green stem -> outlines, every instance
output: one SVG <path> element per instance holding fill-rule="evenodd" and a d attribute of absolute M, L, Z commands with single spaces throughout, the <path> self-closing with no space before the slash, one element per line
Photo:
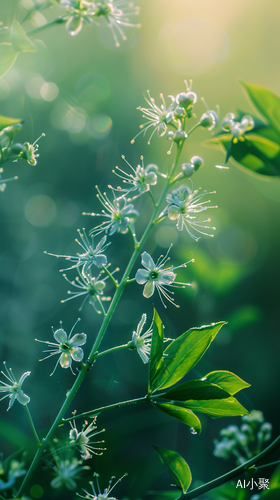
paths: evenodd
<path fill-rule="evenodd" d="M 108 275 L 115 286 L 117 288 L 119 286 L 117 282 L 114 278 L 113 276 L 107 268 L 103 265 L 103 267 L 102 265 L 103 269 L 107 275 Z"/>
<path fill-rule="evenodd" d="M 280 435 L 269 446 L 257 455 L 252 458 L 236 468 L 221 476 L 191 491 L 181 495 L 180 500 L 184 498 L 190 500 L 199 496 L 227 482 L 241 474 L 245 472 L 251 467 L 260 461 L 268 455 L 276 448 L 280 445 Z"/>
<path fill-rule="evenodd" d="M 148 191 L 150 196 L 153 203 L 154 208 L 156 205 L 152 192 L 150 190 Z"/>
<path fill-rule="evenodd" d="M 37 433 L 35 427 L 31 414 L 29 410 L 28 405 L 25 405 L 25 407 L 27 414 L 30 425 L 36 440 L 37 444 L 40 445 L 40 443 L 41 443 Z"/>
<path fill-rule="evenodd" d="M 66 19 L 60 17 L 50 22 L 36 28 L 26 33 L 28 36 L 37 34 L 38 33 L 48 28 L 57 24 L 61 24 L 66 22 Z"/>
<path fill-rule="evenodd" d="M 144 232 L 137 248 L 135 248 L 131 258 L 124 272 L 121 282 L 116 290 L 106 315 L 104 318 L 98 334 L 90 352 L 87 362 L 82 365 L 80 372 L 70 390 L 67 394 L 66 398 L 46 437 L 42 441 L 42 445 L 38 450 L 17 494 L 18 498 L 22 495 L 37 466 L 43 452 L 46 448 L 56 429 L 61 422 L 76 393 L 83 381 L 87 373 L 90 369 L 95 359 L 99 346 L 102 341 L 106 331 L 123 291 L 130 273 L 150 232 L 152 228 L 160 206 L 165 197 L 170 184 L 170 180 L 174 173 L 178 164 L 184 141 L 181 141 L 177 148 L 177 154 L 166 183 L 157 204 L 154 208 L 152 216 Z"/>
<path fill-rule="evenodd" d="M 257 467 L 256 466 L 256 470 L 262 469 L 268 467 L 275 465 L 278 465 L 280 462 L 280 460 L 273 462 Z"/>
<path fill-rule="evenodd" d="M 187 132 L 188 136 L 197 128 L 200 126 L 200 122 L 199 122 L 195 125 Z"/>
<path fill-rule="evenodd" d="M 96 354 L 95 356 L 95 360 L 96 359 L 106 354 L 123 349 L 128 348 L 128 345 L 126 344 L 122 345 L 120 345 L 106 350 Z"/>
<path fill-rule="evenodd" d="M 117 403 L 103 407 L 77 415 L 74 416 L 67 419 L 63 419 L 63 422 L 69 422 L 78 418 L 86 418 L 90 416 L 94 415 L 106 410 L 111 409 L 118 408 L 129 405 L 133 404 L 137 404 L 137 403 L 146 401 L 148 400 L 148 396 L 146 394 L 146 396 L 138 398 Z"/>

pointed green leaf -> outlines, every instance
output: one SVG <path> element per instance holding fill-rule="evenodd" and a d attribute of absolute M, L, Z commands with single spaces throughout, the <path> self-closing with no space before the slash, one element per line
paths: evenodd
<path fill-rule="evenodd" d="M 249 99 L 258 110 L 280 134 L 280 97 L 269 89 L 256 85 L 250 84 L 240 81 L 240 83 Z"/>
<path fill-rule="evenodd" d="M 157 382 L 156 387 L 152 390 L 159 389 L 163 389 L 172 386 L 186 375 L 201 358 L 211 343 L 220 329 L 226 322 L 220 322 L 212 325 L 196 328 L 192 328 L 170 343 L 164 352 L 163 363 L 157 377 Z"/>
<path fill-rule="evenodd" d="M 183 493 L 186 493 L 192 481 L 192 477 L 190 469 L 187 463 L 180 454 L 174 451 L 163 448 L 158 446 L 154 446 L 162 461 L 168 468 L 170 473 L 174 479 L 177 486 L 181 489 Z"/>
<path fill-rule="evenodd" d="M 14 64 L 18 55 L 12 48 L 12 44 L 8 43 L 3 43 L 1 44 L 0 45 L 0 77 L 4 76 Z"/>
<path fill-rule="evenodd" d="M 224 389 L 213 383 L 205 382 L 201 380 L 196 380 L 192 381 L 189 381 L 178 386 L 173 389 L 162 394 L 158 396 L 165 399 L 181 401 L 196 400 L 204 400 L 221 399 L 226 398 L 230 396 L 230 394 L 224 390 Z"/>
<path fill-rule="evenodd" d="M 164 338 L 163 325 L 161 320 L 156 310 L 154 308 L 153 325 L 153 334 L 152 339 L 150 359 L 149 370 L 149 376 L 148 391 L 149 393 L 157 389 L 158 385 L 158 376 L 163 363 L 163 342 Z"/>
<path fill-rule="evenodd" d="M 206 375 L 200 380 L 210 382 L 217 385 L 226 391 L 231 395 L 233 395 L 239 391 L 250 386 L 251 385 L 247 383 L 239 377 L 233 373 L 226 371 L 219 370 L 211 372 Z"/>
<path fill-rule="evenodd" d="M 24 30 L 20 24 L 17 20 L 14 20 L 11 30 L 11 36 L 12 46 L 13 48 L 16 53 L 23 52 L 36 52 L 37 50 L 35 46 L 32 41 L 28 38 Z"/>
<path fill-rule="evenodd" d="M 0 131 L 1 131 L 5 128 L 11 125 L 18 124 L 18 123 L 22 123 L 24 121 L 21 119 L 13 118 L 2 116 L 0 114 Z"/>
<path fill-rule="evenodd" d="M 201 423 L 197 416 L 189 409 L 181 405 L 177 404 L 173 402 L 165 403 L 152 402 L 153 406 L 155 406 L 159 409 L 172 416 L 192 428 L 194 434 L 198 434 L 202 431 Z"/>
<path fill-rule="evenodd" d="M 261 136 L 257 134 L 247 134 L 246 138 L 256 149 L 262 153 L 268 158 L 272 158 L 276 157 L 279 153 L 280 149 L 280 144 L 269 139 Z"/>
<path fill-rule="evenodd" d="M 250 413 L 232 396 L 227 398 L 222 399 L 200 400 L 191 400 L 184 402 L 178 402 L 179 405 L 194 411 L 205 413 L 215 418 L 221 417 L 238 416 L 242 416 Z"/>

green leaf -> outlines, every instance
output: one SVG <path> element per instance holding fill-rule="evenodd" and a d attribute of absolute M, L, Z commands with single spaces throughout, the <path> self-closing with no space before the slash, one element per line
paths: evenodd
<path fill-rule="evenodd" d="M 233 395 L 239 391 L 250 386 L 251 385 L 247 383 L 235 374 L 228 371 L 217 370 L 209 373 L 200 380 L 216 384 L 220 387 L 226 391 L 231 395 Z"/>
<path fill-rule="evenodd" d="M 189 409 L 181 405 L 173 403 L 160 403 L 152 402 L 152 405 L 157 407 L 159 409 L 170 415 L 187 425 L 193 428 L 193 434 L 198 434 L 202 431 L 201 423 L 197 416 Z"/>
<path fill-rule="evenodd" d="M 0 44 L 0 78 L 6 74 L 13 65 L 15 62 L 18 55 L 12 48 L 12 44 L 8 43 L 4 43 Z"/>
<path fill-rule="evenodd" d="M 195 380 L 193 381 L 189 381 L 180 385 L 173 389 L 160 395 L 159 397 L 166 399 L 181 401 L 194 400 L 207 400 L 227 398 L 231 395 L 223 389 L 214 383 L 205 382 L 201 380 Z"/>
<path fill-rule="evenodd" d="M 226 398 L 222 399 L 200 400 L 191 400 L 184 402 L 177 403 L 180 405 L 191 410 L 200 412 L 205 413 L 215 418 L 221 417 L 238 416 L 242 416 L 249 413 L 233 396 Z"/>
<path fill-rule="evenodd" d="M 181 489 L 183 493 L 186 493 L 191 483 L 192 479 L 191 472 L 189 467 L 187 463 L 180 454 L 174 451 L 163 448 L 158 446 L 154 446 L 162 461 L 168 468 L 170 473 L 174 479 L 177 486 Z"/>
<path fill-rule="evenodd" d="M 280 496 L 280 487 L 275 487 L 277 488 L 268 489 L 270 490 L 265 490 L 261 497 L 261 500 L 279 500 Z"/>
<path fill-rule="evenodd" d="M 253 173 L 258 174 L 272 176 L 280 176 L 280 152 L 277 153 L 279 145 L 278 143 L 267 138 L 262 133 L 254 134 L 249 133 L 244 136 L 245 140 L 232 144 L 231 151 L 231 158 L 240 165 Z M 221 148 L 226 152 L 227 152 L 231 143 L 231 134 L 221 134 L 205 142 L 208 145 L 217 148 Z"/>
<path fill-rule="evenodd" d="M 276 94 L 267 88 L 256 85 L 250 84 L 240 81 L 240 83 L 249 99 L 257 109 L 268 121 L 280 134 L 280 97 Z"/>
<path fill-rule="evenodd" d="M 161 320 L 156 310 L 154 308 L 153 325 L 153 334 L 152 339 L 150 359 L 149 370 L 149 375 L 148 392 L 150 393 L 158 388 L 158 376 L 163 363 L 163 342 L 164 338 L 163 325 Z"/>
<path fill-rule="evenodd" d="M 163 363 L 157 377 L 157 383 L 154 389 L 163 389 L 173 385 L 186 375 L 201 358 L 211 343 L 220 329 L 226 322 L 220 322 L 212 325 L 196 328 L 192 328 L 170 343 L 164 352 Z"/>
<path fill-rule="evenodd" d="M 1 131 L 5 128 L 11 125 L 18 124 L 18 123 L 22 123 L 24 121 L 21 119 L 13 118 L 2 116 L 0 114 L 0 131 Z"/>
<path fill-rule="evenodd" d="M 273 488 L 278 487 L 280 487 L 280 465 L 278 465 L 272 475 L 270 479 L 270 488 L 273 487 Z"/>
<path fill-rule="evenodd" d="M 17 20 L 14 20 L 11 29 L 11 36 L 12 46 L 13 48 L 16 53 L 23 52 L 36 52 L 37 50 L 35 46 L 32 41 L 28 38 L 24 30 L 20 24 Z"/>

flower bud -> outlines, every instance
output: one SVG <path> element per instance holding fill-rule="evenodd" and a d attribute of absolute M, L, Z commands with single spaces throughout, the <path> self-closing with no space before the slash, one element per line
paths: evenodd
<path fill-rule="evenodd" d="M 19 123 L 6 127 L 0 132 L 0 136 L 5 136 L 9 137 L 10 140 L 12 140 L 14 135 L 22 129 L 22 127 L 21 123 Z"/>
<path fill-rule="evenodd" d="M 186 164 L 182 164 L 181 168 L 182 168 L 183 173 L 186 177 L 190 177 L 193 173 L 195 171 L 194 166 L 193 164 L 189 163 L 184 163 Z"/>
<path fill-rule="evenodd" d="M 190 161 L 193 166 L 195 171 L 196 171 L 201 167 L 203 166 L 204 162 L 204 161 L 201 157 L 197 156 L 193 156 Z"/>
<path fill-rule="evenodd" d="M 185 109 L 183 107 L 177 106 L 174 112 L 174 117 L 177 118 L 181 118 L 185 116 Z"/>
<path fill-rule="evenodd" d="M 254 126 L 254 122 L 253 118 L 249 115 L 244 115 L 241 121 L 240 128 L 245 131 L 243 132 L 250 131 Z"/>
<path fill-rule="evenodd" d="M 174 142 L 179 142 L 187 138 L 188 137 L 186 133 L 182 130 L 178 130 L 175 132 L 174 139 L 173 137 Z"/>
<path fill-rule="evenodd" d="M 190 91 L 186 92 L 188 93 L 184 93 L 184 92 L 177 95 L 176 100 L 176 101 L 178 104 L 186 109 L 196 103 L 197 99 L 197 96 L 194 92 Z"/>
<path fill-rule="evenodd" d="M 173 140 L 175 135 L 175 133 L 171 131 L 170 130 L 167 134 L 167 139 L 169 140 Z"/>
<path fill-rule="evenodd" d="M 11 153 L 16 154 L 14 155 L 18 155 L 23 151 L 24 147 L 23 145 L 19 143 L 15 143 L 15 145 L 14 143 L 10 149 Z"/>
<path fill-rule="evenodd" d="M 200 122 L 200 126 L 209 130 L 210 131 L 214 129 L 217 126 L 218 122 L 218 116 L 214 111 L 210 110 L 208 111 L 202 115 Z"/>

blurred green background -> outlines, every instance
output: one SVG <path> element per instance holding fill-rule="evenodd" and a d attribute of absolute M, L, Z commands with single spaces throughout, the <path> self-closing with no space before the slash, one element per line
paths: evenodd
<path fill-rule="evenodd" d="M 79 298 L 61 305 L 60 300 L 66 298 L 69 286 L 58 271 L 65 263 L 42 253 L 74 254 L 80 250 L 75 242 L 78 228 L 90 229 L 101 221 L 82 216 L 82 212 L 100 211 L 95 188 L 97 183 L 103 191 L 110 183 L 117 185 L 111 170 L 118 164 L 123 169 L 122 154 L 135 167 L 143 154 L 145 165 L 155 162 L 164 173 L 173 158 L 166 154 L 169 142 L 154 136 L 150 146 L 142 135 L 131 146 L 130 141 L 144 121 L 136 107 L 145 104 L 143 93 L 148 88 L 158 104 L 159 93 L 176 95 L 185 89 L 184 80 L 193 79 L 193 89 L 212 108 L 219 103 L 221 119 L 229 111 L 252 111 L 237 79 L 267 87 L 279 94 L 280 13 L 278 0 L 253 0 L 229 2 L 210 0 L 140 0 L 142 30 L 126 29 L 128 40 L 116 49 L 107 24 L 85 26 L 79 35 L 71 37 L 62 24 L 39 34 L 38 53 L 20 54 L 15 65 L 0 81 L 1 114 L 24 119 L 24 126 L 15 141 L 32 143 L 43 131 L 47 136 L 40 140 L 38 165 L 32 166 L 24 162 L 7 164 L 4 177 L 18 175 L 20 180 L 9 184 L 0 199 L 1 247 L 0 253 L 1 335 L 0 355 L 14 370 L 16 377 L 31 369 L 23 388 L 31 398 L 30 407 L 41 436 L 49 428 L 73 379 L 70 372 L 59 368 L 50 379 L 54 359 L 38 363 L 43 347 L 33 339 L 52 340 L 51 326 L 58 328 L 60 319 L 68 333 L 79 315 L 82 319 L 76 331 L 88 334 L 87 355 L 102 320 L 88 303 L 79 313 Z M 165 325 L 165 336 L 175 337 L 189 328 L 222 320 L 228 321 L 205 356 L 190 374 L 190 378 L 199 378 L 215 368 L 232 371 L 253 385 L 237 398 L 248 409 L 258 408 L 274 426 L 274 437 L 279 431 L 279 261 L 280 241 L 279 228 L 280 182 L 250 175 L 230 163 L 230 170 L 217 170 L 214 165 L 223 164 L 224 155 L 201 144 L 211 135 L 206 131 L 197 131 L 185 146 L 182 163 L 188 162 L 193 155 L 201 155 L 206 163 L 193 179 L 195 187 L 218 192 L 210 198 L 219 208 L 210 212 L 216 229 L 215 238 L 202 237 L 197 244 L 185 233 L 179 235 L 171 221 L 163 221 L 148 240 L 145 249 L 155 257 L 166 251 L 171 242 L 176 243 L 171 253 L 172 262 L 179 264 L 193 258 L 195 262 L 179 273 L 179 280 L 193 283 L 193 288 L 176 291 L 176 301 L 182 307 L 164 310 L 157 296 L 147 301 L 142 295 L 142 288 L 135 283 L 124 294 L 102 345 L 102 349 L 128 341 L 143 313 L 152 319 L 152 306 L 156 307 Z M 172 481 L 154 451 L 153 444 L 176 450 L 189 462 L 195 480 L 207 481 L 228 470 L 231 465 L 213 457 L 213 439 L 218 438 L 219 430 L 232 423 L 239 425 L 240 419 L 212 419 L 202 415 L 203 433 L 194 437 L 187 427 L 143 404 L 109 412 L 99 417 L 99 426 L 106 429 L 106 451 L 102 457 L 95 457 L 89 464 L 103 476 L 104 488 L 110 476 L 130 472 L 118 489 L 130 499 L 143 498 L 148 490 L 167 489 Z M 147 369 L 135 352 L 120 352 L 104 358 L 93 366 L 91 373 L 75 399 L 71 410 L 85 411 L 101 405 L 146 395 Z M 35 450 L 24 410 L 16 403 L 7 414 L 4 401 L 1 405 L 0 441 L 2 450 L 8 454 L 27 442 L 30 453 Z M 109 261 L 123 270 L 132 250 L 131 236 L 113 235 L 108 253 Z M 1 0 L 1 21 L 10 27 L 13 19 L 22 19 L 31 0 Z M 136 226 L 140 236 L 149 217 L 150 199 L 144 196 L 135 203 L 141 214 Z M 44 14 L 49 21 L 62 12 L 55 8 Z M 206 109 L 199 100 L 195 110 L 199 117 Z M 53 498 L 64 498 L 62 491 L 53 491 Z M 36 27 L 29 22 L 28 29 Z"/>

